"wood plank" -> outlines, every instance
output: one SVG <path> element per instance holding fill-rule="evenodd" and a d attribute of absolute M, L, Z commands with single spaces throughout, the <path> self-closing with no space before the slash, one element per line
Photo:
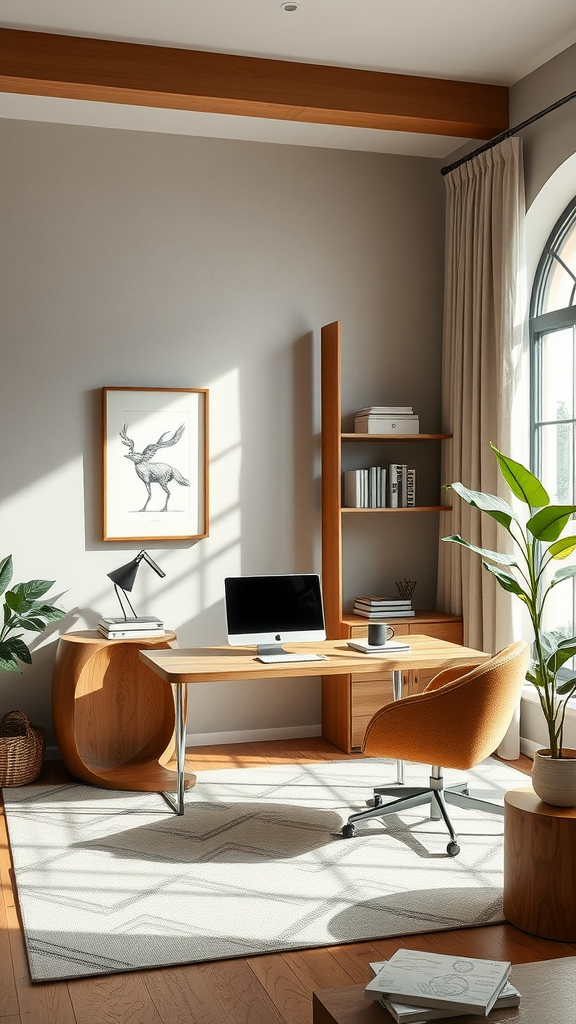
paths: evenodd
<path fill-rule="evenodd" d="M 221 1024 L 222 1018 L 221 1010 L 214 998 L 203 976 L 199 965 L 187 965 L 180 967 L 145 972 L 142 976 L 150 998 L 164 1024 Z"/>
<path fill-rule="evenodd" d="M 76 1024 L 118 1024 L 122 1021 L 128 1021 L 132 1024 L 166 1024 L 151 999 L 142 974 L 136 971 L 94 978 L 78 979 L 68 982 L 68 987 L 74 1011 Z"/>
<path fill-rule="evenodd" d="M 14 895 L 11 882 L 11 863 L 4 807 L 2 806 L 0 813 L 0 963 L 1 967 L 0 972 L 0 1023 L 4 1024 L 4 1018 L 10 1015 L 18 1015 L 18 1004 L 8 929 L 7 906 L 14 906 Z"/>
<path fill-rule="evenodd" d="M 299 121 L 480 139 L 488 139 L 508 128 L 508 88 L 501 86 L 404 75 L 114 41 L 2 28 L 0 35 L 2 54 L 1 90 L 9 92 Z"/>
<path fill-rule="evenodd" d="M 283 1019 L 245 960 L 238 959 L 203 964 L 200 968 L 202 975 L 219 1006 L 222 1014 L 222 1019 L 233 1024 L 283 1024 Z"/>
<path fill-rule="evenodd" d="M 334 955 L 331 949 L 326 947 L 285 952 L 281 956 L 288 963 L 302 983 L 312 990 L 316 988 L 330 987 L 350 984 L 353 979 L 350 973 Z"/>
<path fill-rule="evenodd" d="M 288 1024 L 309 1024 L 311 1017 L 311 996 L 309 987 L 302 983 L 290 966 L 282 957 L 275 954 L 271 955 L 250 957 L 247 963 L 275 1006 L 284 1021 Z"/>

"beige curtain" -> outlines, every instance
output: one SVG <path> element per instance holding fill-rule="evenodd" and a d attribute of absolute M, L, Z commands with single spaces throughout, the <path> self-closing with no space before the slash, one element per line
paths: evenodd
<path fill-rule="evenodd" d="M 525 335 L 523 232 L 525 212 L 521 139 L 512 138 L 460 166 L 445 177 L 447 193 L 442 395 L 443 431 L 454 437 L 443 445 L 442 482 L 460 481 L 470 488 L 510 497 L 509 489 L 502 484 L 490 441 L 506 454 L 517 457 L 511 449 L 512 411 Z M 453 544 L 439 543 L 438 608 L 464 617 L 464 644 L 493 654 L 512 640 L 512 600 L 482 566 L 480 557 Z M 472 543 L 493 550 L 507 550 L 507 534 L 493 519 L 469 507 L 452 490 L 443 491 L 443 503 L 453 505 L 453 510 L 440 515 L 440 536 L 459 534 Z"/>

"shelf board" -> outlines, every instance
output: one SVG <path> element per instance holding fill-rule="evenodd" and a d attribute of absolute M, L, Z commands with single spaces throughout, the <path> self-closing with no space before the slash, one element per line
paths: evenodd
<path fill-rule="evenodd" d="M 462 622 L 462 616 L 431 610 L 416 610 L 415 616 L 396 617 L 394 622 L 399 623 L 405 622 L 408 623 L 437 623 L 458 622 Z M 366 617 L 354 615 L 353 613 L 343 613 L 341 617 L 342 623 L 348 626 L 356 626 L 361 625 L 367 627 L 369 621 Z M 382 618 L 390 619 L 395 618 L 389 612 Z"/>
<path fill-rule="evenodd" d="M 402 441 L 413 441 L 444 440 L 451 439 L 453 435 L 440 433 L 422 434 L 377 434 L 371 433 L 367 434 L 361 433 L 341 433 L 341 441 L 359 441 L 363 442 L 370 441 L 389 441 L 393 440 Z"/>
<path fill-rule="evenodd" d="M 353 513 L 400 513 L 431 512 L 446 512 L 452 510 L 452 506 L 444 506 L 437 505 L 433 506 L 409 506 L 395 507 L 373 508 L 342 507 L 341 512 L 346 514 Z"/>

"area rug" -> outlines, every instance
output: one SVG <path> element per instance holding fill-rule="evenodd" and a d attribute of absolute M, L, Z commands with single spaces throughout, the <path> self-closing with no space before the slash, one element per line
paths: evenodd
<path fill-rule="evenodd" d="M 462 852 L 454 859 L 446 855 L 447 835 L 442 823 L 428 820 L 422 807 L 366 822 L 352 839 L 342 839 L 339 829 L 353 810 L 363 809 L 373 786 L 395 780 L 395 763 L 378 758 L 199 772 L 195 788 L 187 793 L 185 815 L 174 816 L 159 794 L 108 791 L 78 784 L 29 786 L 3 790 L 31 976 L 36 981 L 63 979 L 335 944 L 502 921 L 502 817 L 451 807 Z M 501 803 L 505 790 L 526 784 L 526 776 L 490 758 L 468 773 L 446 771 L 446 784 L 469 778 L 472 794 Z M 406 783 L 419 784 L 426 780 L 427 768 L 406 764 Z"/>

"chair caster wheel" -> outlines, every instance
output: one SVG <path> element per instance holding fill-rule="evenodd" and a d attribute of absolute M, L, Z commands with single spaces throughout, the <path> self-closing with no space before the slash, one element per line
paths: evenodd
<path fill-rule="evenodd" d="M 354 824 L 346 824 L 341 828 L 341 833 L 344 838 L 350 838 L 354 836 L 355 832 L 355 828 Z"/>
<path fill-rule="evenodd" d="M 454 857 L 459 854 L 460 850 L 460 846 L 456 842 L 452 841 L 447 844 L 447 852 L 449 856 Z"/>
<path fill-rule="evenodd" d="M 367 806 L 371 807 L 375 807 L 382 806 L 384 802 L 383 798 L 381 794 L 375 794 L 370 798 L 366 802 Z"/>

